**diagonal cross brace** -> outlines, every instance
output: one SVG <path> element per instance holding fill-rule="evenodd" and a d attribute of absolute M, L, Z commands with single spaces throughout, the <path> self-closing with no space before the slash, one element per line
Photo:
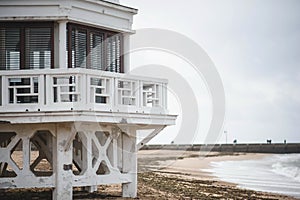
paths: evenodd
<path fill-rule="evenodd" d="M 166 125 L 162 126 L 161 126 L 157 128 L 156 128 L 147 136 L 141 141 L 137 144 L 137 149 L 139 150 L 141 148 L 152 139 L 163 130 L 166 126 Z"/>

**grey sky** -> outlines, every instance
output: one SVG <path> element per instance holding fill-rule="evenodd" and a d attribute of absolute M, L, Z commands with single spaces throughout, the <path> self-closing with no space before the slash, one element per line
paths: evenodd
<path fill-rule="evenodd" d="M 300 9 L 300 1 L 294 0 L 193 0 L 186 1 L 182 0 L 121 0 L 121 3 L 139 9 L 139 13 L 135 18 L 134 25 L 135 29 L 146 28 L 160 28 L 169 29 L 185 35 L 199 44 L 213 60 L 220 74 L 224 84 L 227 101 L 227 109 L 225 125 L 224 129 L 228 131 L 228 139 L 230 143 L 235 137 L 240 142 L 264 142 L 269 138 L 281 143 L 285 138 L 289 142 L 300 142 Z M 221 137 L 219 141 L 224 142 L 225 137 Z M 197 142 L 202 142 L 199 138 Z"/>

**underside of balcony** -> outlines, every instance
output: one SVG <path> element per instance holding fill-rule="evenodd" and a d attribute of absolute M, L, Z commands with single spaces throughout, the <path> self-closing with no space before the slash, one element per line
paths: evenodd
<path fill-rule="evenodd" d="M 152 125 L 174 125 L 177 115 L 157 114 L 152 114 L 132 113 L 116 112 L 94 111 L 60 111 L 54 112 L 24 112 L 20 113 L 16 112 L 0 112 L 0 123 L 22 124 L 41 123 L 47 123 L 70 122 L 97 122 L 103 124 L 121 124 Z"/>

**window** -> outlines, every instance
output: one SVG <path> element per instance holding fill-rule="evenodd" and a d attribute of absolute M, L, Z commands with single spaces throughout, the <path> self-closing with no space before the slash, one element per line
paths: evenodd
<path fill-rule="evenodd" d="M 0 23 L 0 70 L 7 70 L 30 69 L 37 69 L 52 68 L 53 64 L 53 23 Z"/>
<path fill-rule="evenodd" d="M 72 24 L 68 24 L 68 31 L 67 35 L 68 39 L 67 43 L 68 61 L 68 68 L 85 68 L 101 70 L 114 72 L 121 73 L 123 72 L 122 59 L 122 35 L 117 33 L 107 31 L 99 29 Z"/>
<path fill-rule="evenodd" d="M 116 72 L 120 73 L 121 69 L 120 53 L 121 39 L 120 35 L 110 35 L 107 39 L 106 45 L 107 49 L 107 65 L 108 71 Z"/>

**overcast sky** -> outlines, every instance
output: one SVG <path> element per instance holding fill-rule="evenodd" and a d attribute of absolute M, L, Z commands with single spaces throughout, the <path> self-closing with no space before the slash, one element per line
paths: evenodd
<path fill-rule="evenodd" d="M 281 142 L 285 139 L 289 142 L 300 142 L 300 1 L 295 0 L 189 0 L 120 0 L 122 4 L 140 9 L 139 14 L 134 17 L 134 29 L 149 28 L 159 28 L 172 30 L 185 35 L 199 44 L 207 53 L 216 65 L 224 84 L 226 97 L 226 117 L 224 128 L 228 133 L 228 142 L 236 139 L 240 142 L 264 142 L 269 138 L 276 142 Z M 169 142 L 167 137 L 159 136 L 153 142 Z M 221 135 L 219 142 L 225 142 L 225 136 Z M 201 135 L 194 143 L 202 143 Z"/>

